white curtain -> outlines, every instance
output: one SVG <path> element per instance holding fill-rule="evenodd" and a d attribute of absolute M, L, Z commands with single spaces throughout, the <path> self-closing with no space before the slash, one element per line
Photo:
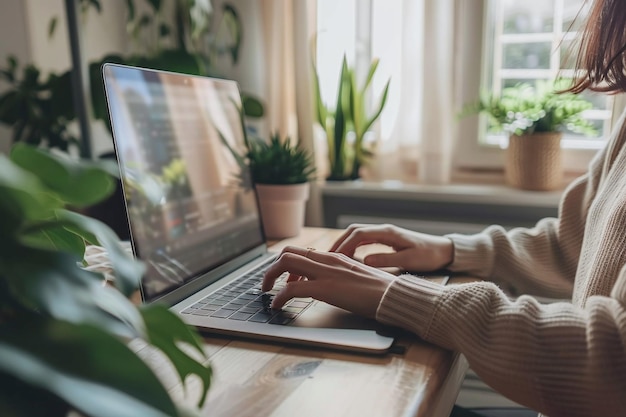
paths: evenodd
<path fill-rule="evenodd" d="M 454 48 L 455 30 L 455 0 L 426 0 L 424 5 L 423 62 L 422 81 L 423 79 L 422 108 L 421 148 L 419 163 L 419 181 L 426 183 L 440 184 L 450 182 L 451 168 L 455 119 L 456 108 L 453 95 L 454 90 L 455 58 Z"/>
<path fill-rule="evenodd" d="M 266 84 L 264 88 L 265 92 L 266 123 L 270 132 L 280 131 L 281 135 L 296 139 L 317 158 L 322 153 L 315 151 L 313 135 L 314 130 L 311 58 L 311 44 L 316 28 L 315 0 L 261 0 L 262 32 L 264 56 L 263 64 Z M 316 184 L 312 184 L 311 196 L 308 203 L 306 225 L 321 225 L 321 204 Z"/>
<path fill-rule="evenodd" d="M 395 99 L 391 98 L 386 109 L 387 117 L 394 116 L 391 131 L 382 130 L 376 157 L 367 172 L 366 178 L 374 180 L 396 179 L 432 184 L 446 183 L 450 178 L 455 119 L 459 107 L 454 98 L 455 84 L 455 6 L 458 0 L 373 0 L 373 13 L 371 37 L 373 57 L 378 57 L 383 62 L 397 62 L 391 76 L 392 94 L 398 95 Z M 398 22 L 377 21 L 377 16 L 383 19 L 385 13 L 390 14 L 389 8 L 396 8 L 395 13 L 388 17 Z M 385 28 L 391 28 L 396 31 L 395 39 L 391 38 L 389 31 L 381 32 Z M 398 44 L 399 48 L 388 47 L 394 43 Z"/>

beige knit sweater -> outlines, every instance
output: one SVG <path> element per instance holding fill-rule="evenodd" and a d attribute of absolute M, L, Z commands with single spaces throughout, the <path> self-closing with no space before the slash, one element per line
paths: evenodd
<path fill-rule="evenodd" d="M 626 416 L 626 128 L 623 115 L 621 124 L 606 147 L 591 163 L 589 172 L 568 187 L 561 202 L 558 219 L 544 219 L 531 229 L 515 229 L 507 232 L 502 227 L 492 226 L 474 236 L 448 235 L 455 245 L 455 258 L 449 269 L 466 273 L 497 283 L 482 282 L 444 287 L 413 276 L 402 276 L 389 286 L 378 308 L 377 320 L 406 328 L 428 341 L 464 354 L 475 372 L 489 385 L 512 400 L 552 417 L 599 416 L 603 417 Z M 541 304 L 530 295 L 522 295 L 512 300 L 502 291 L 504 287 L 520 293 L 571 299 L 571 302 Z"/>

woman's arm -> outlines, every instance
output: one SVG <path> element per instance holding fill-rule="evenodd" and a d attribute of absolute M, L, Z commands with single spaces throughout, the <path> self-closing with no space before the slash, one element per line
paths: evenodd
<path fill-rule="evenodd" d="M 403 327 L 430 342 L 463 353 L 474 371 L 488 384 L 512 400 L 553 417 L 598 416 L 623 415 L 626 408 L 626 281 L 626 267 L 621 272 L 610 297 L 594 296 L 588 299 L 583 309 L 569 303 L 539 304 L 533 297 L 523 296 L 512 302 L 495 284 L 485 282 L 443 286 L 413 276 L 402 276 L 391 283 L 381 301 L 375 317 L 382 322 Z"/>

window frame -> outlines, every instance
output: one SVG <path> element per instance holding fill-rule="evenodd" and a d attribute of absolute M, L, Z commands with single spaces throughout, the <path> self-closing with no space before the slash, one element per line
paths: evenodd
<path fill-rule="evenodd" d="M 465 103 L 472 103 L 478 100 L 482 86 L 489 85 L 489 66 L 494 65 L 485 58 L 493 56 L 492 45 L 488 38 L 493 30 L 492 26 L 494 17 L 490 14 L 489 0 L 467 0 L 458 2 L 459 6 L 458 29 L 456 36 L 456 46 L 459 58 L 456 77 L 456 94 L 459 112 Z M 467 117 L 459 120 L 455 140 L 455 153 L 453 157 L 453 167 L 458 171 L 500 171 L 504 165 L 504 153 L 506 145 L 487 144 L 480 136 L 486 132 L 487 117 L 482 114 L 477 117 Z M 568 140 L 563 140 L 563 166 L 566 173 L 578 174 L 584 172 L 593 157 L 606 141 L 597 141 L 597 146 L 579 147 L 572 147 Z M 624 109 L 626 102 L 622 94 L 615 96 L 612 105 L 612 117 L 609 125 L 612 130 Z M 558 59 L 555 53 L 550 59 Z"/>

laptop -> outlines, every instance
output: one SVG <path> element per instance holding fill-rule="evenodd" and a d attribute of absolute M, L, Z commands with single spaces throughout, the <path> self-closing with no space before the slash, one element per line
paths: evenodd
<path fill-rule="evenodd" d="M 186 322 L 204 331 L 258 339 L 376 354 L 386 353 L 392 346 L 395 336 L 376 322 L 313 299 L 293 299 L 280 311 L 269 309 L 271 298 L 284 283 L 281 278 L 270 294 L 261 292 L 260 287 L 264 271 L 277 255 L 268 252 L 254 191 L 250 185 L 246 167 L 239 163 L 233 152 L 243 153 L 246 132 L 240 117 L 242 104 L 238 84 L 230 80 L 188 75 L 106 63 L 102 69 L 115 149 L 120 168 L 134 255 L 148 266 L 141 284 L 142 301 L 165 303 Z"/>

